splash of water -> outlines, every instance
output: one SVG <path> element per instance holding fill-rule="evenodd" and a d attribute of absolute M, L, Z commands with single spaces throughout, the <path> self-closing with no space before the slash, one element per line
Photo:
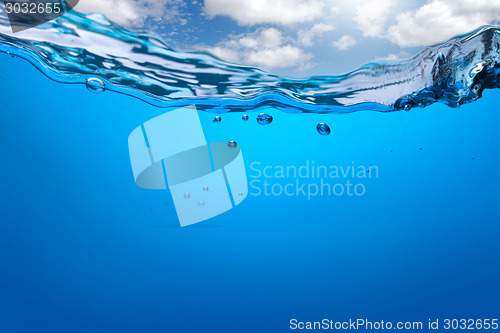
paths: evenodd
<path fill-rule="evenodd" d="M 273 107 L 289 113 L 309 112 L 313 113 L 348 112 L 363 110 L 389 111 L 406 110 L 439 102 L 454 107 L 477 100 L 485 88 L 498 88 L 500 84 L 500 29 L 492 26 L 485 26 L 470 33 L 427 48 L 411 59 L 397 62 L 371 63 L 344 75 L 336 76 L 315 76 L 305 79 L 294 79 L 279 77 L 258 68 L 227 63 L 205 53 L 187 53 L 175 51 L 153 36 L 127 30 L 111 22 L 99 14 L 86 15 L 73 11 L 46 24 L 15 34 L 10 31 L 4 8 L 0 6 L 0 51 L 14 54 L 29 61 L 51 79 L 64 83 L 75 83 L 102 82 L 104 89 L 130 95 L 159 107 L 177 107 L 194 104 L 201 110 L 219 113 Z"/>

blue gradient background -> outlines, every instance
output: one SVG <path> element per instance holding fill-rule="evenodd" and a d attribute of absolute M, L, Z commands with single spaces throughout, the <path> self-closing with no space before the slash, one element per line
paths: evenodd
<path fill-rule="evenodd" d="M 390 321 L 424 321 L 437 318 L 499 318 L 500 258 L 498 203 L 500 144 L 499 91 L 486 91 L 480 101 L 454 110 L 439 104 L 409 112 L 384 113 L 368 112 L 322 115 L 289 115 L 271 109 L 275 121 L 269 126 L 258 125 L 252 112 L 248 122 L 241 121 L 241 114 L 225 114 L 220 124 L 211 123 L 213 114 L 199 112 L 208 141 L 236 140 L 241 147 L 250 177 L 252 161 L 268 165 L 299 166 L 314 160 L 316 165 L 377 165 L 380 177 L 366 182 L 367 194 L 362 197 L 280 197 L 250 196 L 234 210 L 200 224 L 180 229 L 169 192 L 138 189 L 134 182 L 128 156 L 127 137 L 132 130 L 142 123 L 166 111 L 115 93 L 91 94 L 83 85 L 63 85 L 51 81 L 23 60 L 0 54 L 0 126 L 1 184 L 0 197 L 0 332 L 290 332 L 289 319 L 315 321 L 327 318 L 337 321 L 361 318 Z M 318 121 L 330 124 L 332 135 L 323 138 L 314 130 Z"/>

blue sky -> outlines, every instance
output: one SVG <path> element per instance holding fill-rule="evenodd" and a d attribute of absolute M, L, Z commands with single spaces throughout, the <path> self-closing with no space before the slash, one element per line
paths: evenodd
<path fill-rule="evenodd" d="M 406 1 L 384 0 L 357 0 L 345 1 L 323 0 L 203 0 L 186 1 L 174 0 L 81 0 L 75 10 L 83 12 L 101 12 L 113 21 L 130 29 L 152 32 L 158 35 L 174 49 L 186 51 L 208 51 L 222 59 L 231 62 L 256 66 L 277 74 L 295 77 L 328 74 L 342 74 L 374 60 L 396 60 L 414 55 L 424 47 L 470 31 L 482 25 L 500 23 L 500 2 L 488 0 L 412 0 Z"/>

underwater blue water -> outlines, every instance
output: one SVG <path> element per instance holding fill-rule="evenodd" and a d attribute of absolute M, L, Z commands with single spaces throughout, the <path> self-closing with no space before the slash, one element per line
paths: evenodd
<path fill-rule="evenodd" d="M 210 220 L 181 229 L 169 192 L 140 189 L 134 182 L 127 143 L 128 136 L 138 125 L 168 111 L 127 95 L 106 91 L 96 95 L 83 84 L 62 84 L 49 79 L 27 61 L 0 52 L 0 147 L 2 183 L 0 193 L 0 332 L 290 332 L 289 320 L 318 321 L 327 318 L 337 321 L 362 318 L 374 321 L 423 321 L 448 318 L 498 318 L 500 290 L 500 229 L 498 211 L 500 176 L 499 89 L 485 90 L 481 99 L 454 109 L 442 103 L 395 112 L 358 111 L 350 113 L 288 112 L 269 104 L 221 114 L 221 122 L 213 122 L 216 108 L 199 111 L 207 142 L 235 141 L 242 150 L 249 182 L 258 178 L 256 168 L 284 166 L 376 166 L 371 177 L 356 179 L 367 188 L 363 196 L 280 196 L 250 195 L 239 206 Z M 266 125 L 258 124 L 259 113 L 266 113 L 274 120 Z M 285 185 L 297 179 L 271 178 L 271 183 Z M 317 125 L 328 124 L 331 134 L 319 135 Z M 390 102 L 379 110 L 398 108 Z M 472 83 L 461 96 L 468 96 Z M 296 103 L 288 100 L 287 111 Z"/>
<path fill-rule="evenodd" d="M 376 320 L 424 320 L 428 318 L 497 316 L 500 292 L 498 194 L 500 179 L 498 171 L 500 141 L 498 104 L 500 91 L 492 90 L 475 103 L 453 109 L 438 103 L 421 110 L 387 113 L 368 112 L 322 115 L 305 114 L 289 115 L 270 109 L 275 121 L 266 127 L 256 123 L 256 112 L 248 112 L 250 121 L 242 121 L 240 113 L 223 115 L 222 123 L 212 123 L 213 114 L 200 112 L 208 141 L 236 140 L 242 149 L 249 176 L 254 174 L 249 164 L 256 161 L 266 165 L 301 165 L 308 161 L 326 165 L 377 165 L 380 178 L 369 180 L 363 197 L 279 197 L 249 196 L 242 204 L 220 216 L 187 228 L 180 228 L 168 191 L 140 190 L 133 181 L 126 138 L 137 125 L 165 111 L 126 96 L 109 92 L 94 95 L 81 85 L 63 85 L 49 80 L 23 60 L 0 54 L 1 93 L 2 97 L 0 144 L 2 184 L 1 197 L 0 251 L 2 265 L 0 303 L 0 332 L 287 332 L 290 318 L 306 320 L 365 318 Z M 317 134 L 315 126 L 318 122 L 328 123 L 333 131 L 328 137 Z"/>

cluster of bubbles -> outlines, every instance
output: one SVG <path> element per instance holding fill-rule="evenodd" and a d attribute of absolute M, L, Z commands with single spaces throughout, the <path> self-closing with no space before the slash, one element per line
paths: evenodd
<path fill-rule="evenodd" d="M 101 79 L 94 77 L 87 79 L 86 84 L 87 89 L 93 93 L 99 94 L 105 91 L 105 83 Z M 270 115 L 265 113 L 261 113 L 256 117 L 257 122 L 261 125 L 270 125 L 273 121 L 273 117 Z M 330 127 L 324 123 L 319 123 L 316 128 L 319 134 L 326 136 L 331 133 Z M 228 141 L 228 148 L 233 149 L 237 147 L 236 141 Z M 220 123 L 222 120 L 221 116 L 218 115 L 213 118 L 213 123 Z M 250 117 L 246 114 L 242 116 L 242 121 L 248 121 Z M 403 108 L 408 111 L 412 107 L 407 104 Z"/>
<path fill-rule="evenodd" d="M 197 202 L 197 205 L 201 207 L 205 206 L 205 202 L 201 200 Z M 190 193 L 186 192 L 187 193 L 184 193 L 183 197 L 186 199 L 190 199 L 191 197 Z M 205 191 L 205 192 L 209 190 L 209 189 L 206 185 L 204 188 L 203 186 L 203 191 Z"/>
<path fill-rule="evenodd" d="M 197 202 L 197 204 L 198 206 L 203 207 L 205 206 L 205 202 L 201 200 Z M 186 199 L 190 199 L 191 197 L 190 193 L 187 192 L 182 196 Z M 209 187 L 208 186 L 204 186 L 206 187 L 203 187 L 203 191 L 207 192 L 209 191 Z M 238 196 L 243 196 L 243 192 L 238 192 Z"/>
<path fill-rule="evenodd" d="M 257 117 L 257 122 L 262 125 L 268 125 L 273 121 L 273 117 L 272 116 L 265 113 L 260 113 Z M 218 115 L 213 118 L 213 122 L 218 123 L 222 122 L 222 118 Z M 242 116 L 242 120 L 244 121 L 248 121 L 249 120 L 249 116 L 245 114 L 245 115 Z"/>
<path fill-rule="evenodd" d="M 256 118 L 257 122 L 261 125 L 268 125 L 272 123 L 274 118 L 270 115 L 265 113 L 261 113 Z M 327 136 L 331 134 L 331 130 L 329 126 L 325 123 L 318 123 L 316 127 L 318 133 L 323 136 Z M 219 116 L 215 116 L 212 122 L 219 123 L 222 121 L 222 118 Z M 235 148 L 237 144 L 233 141 L 228 142 L 228 147 L 233 148 L 233 143 Z M 248 121 L 250 117 L 246 114 L 245 113 L 242 117 L 243 122 L 244 121 Z"/>
<path fill-rule="evenodd" d="M 399 107 L 395 107 L 395 110 L 399 110 L 410 111 L 412 108 L 417 107 L 422 108 L 426 107 L 426 103 L 422 101 L 418 101 L 418 102 L 413 100 L 409 100 L 402 103 L 401 103 Z"/>

